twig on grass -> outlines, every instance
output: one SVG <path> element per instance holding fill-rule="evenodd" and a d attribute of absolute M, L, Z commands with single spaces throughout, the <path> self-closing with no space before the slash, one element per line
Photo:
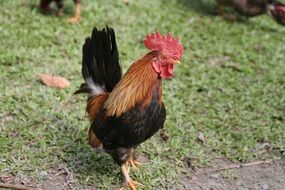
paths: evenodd
<path fill-rule="evenodd" d="M 42 188 L 38 188 L 34 187 L 21 185 L 15 184 L 4 183 L 0 183 L 0 187 L 3 188 L 10 188 L 20 190 L 42 190 Z"/>
<path fill-rule="evenodd" d="M 256 165 L 265 164 L 269 164 L 273 162 L 272 160 L 266 160 L 262 161 L 256 161 L 248 163 L 242 164 L 231 164 L 224 167 L 219 168 L 215 169 L 211 169 L 203 172 L 196 173 L 195 175 L 207 174 L 217 172 L 223 171 L 229 169 L 237 169 L 239 168 L 252 166 Z"/>

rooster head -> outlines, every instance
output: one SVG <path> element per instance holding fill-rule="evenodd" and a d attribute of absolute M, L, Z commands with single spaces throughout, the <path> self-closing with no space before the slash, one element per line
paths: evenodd
<path fill-rule="evenodd" d="M 269 3 L 267 7 L 267 11 L 269 15 L 273 17 L 276 21 L 278 23 L 282 25 L 285 25 L 285 5 L 274 0 L 269 0 Z"/>
<path fill-rule="evenodd" d="M 152 51 L 159 51 L 159 54 L 152 61 L 152 65 L 154 69 L 161 78 L 169 78 L 173 76 L 173 70 L 174 66 L 172 65 L 180 63 L 180 60 L 183 54 L 184 49 L 182 45 L 180 43 L 178 38 L 174 38 L 171 34 L 162 35 L 158 32 L 147 35 L 145 40 L 144 41 L 145 47 Z"/>

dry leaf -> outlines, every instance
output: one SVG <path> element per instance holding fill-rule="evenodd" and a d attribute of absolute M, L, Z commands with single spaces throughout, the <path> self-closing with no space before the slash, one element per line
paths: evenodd
<path fill-rule="evenodd" d="M 70 82 L 64 78 L 62 77 L 56 76 L 52 76 L 45 74 L 41 74 L 40 76 L 42 81 L 46 86 L 53 87 L 62 88 L 66 88 L 70 86 Z"/>

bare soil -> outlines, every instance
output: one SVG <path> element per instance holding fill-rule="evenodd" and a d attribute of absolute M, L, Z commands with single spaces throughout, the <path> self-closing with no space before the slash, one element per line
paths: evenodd
<path fill-rule="evenodd" d="M 211 168 L 209 167 L 197 169 L 191 177 L 181 176 L 182 181 L 176 186 L 170 189 L 181 190 L 181 189 L 188 190 L 285 190 L 285 160 L 271 161 L 263 163 L 262 161 L 253 162 L 245 165 L 231 162 L 224 159 L 217 159 Z M 29 186 L 37 187 L 42 190 L 97 190 L 96 186 L 76 186 L 75 184 L 74 174 L 68 170 L 68 168 L 64 166 L 60 166 L 57 169 L 48 171 L 46 178 L 42 184 L 37 185 L 33 184 L 32 180 L 26 180 L 25 184 L 22 180 L 11 177 L 8 181 L 2 180 L 5 178 L 0 178 L 2 182 L 14 183 Z M 161 188 L 154 188 L 155 190 Z"/>
<path fill-rule="evenodd" d="M 236 165 L 228 161 L 222 159 L 218 159 L 214 163 L 212 168 L 204 168 L 198 169 L 195 173 L 194 177 L 190 178 L 185 178 L 183 181 L 183 189 L 192 190 L 285 190 L 285 160 L 275 161 L 275 162 L 251 165 L 244 167 L 239 167 L 235 169 L 228 169 L 224 170 L 224 168 L 230 167 Z"/>

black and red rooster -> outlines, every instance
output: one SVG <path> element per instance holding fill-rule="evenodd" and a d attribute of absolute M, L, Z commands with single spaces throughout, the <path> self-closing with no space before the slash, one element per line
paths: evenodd
<path fill-rule="evenodd" d="M 224 6 L 228 7 L 232 7 L 235 10 L 240 14 L 248 17 L 252 17 L 260 15 L 266 13 L 272 17 L 276 22 L 282 25 L 285 25 L 285 5 L 280 2 L 276 0 L 216 0 L 217 6 L 217 10 L 219 15 L 227 19 L 233 20 L 235 17 L 232 15 L 226 14 L 223 9 Z"/>
<path fill-rule="evenodd" d="M 39 6 L 40 9 L 45 12 L 49 12 L 50 10 L 50 5 L 52 1 L 55 1 L 56 5 L 58 9 L 56 12 L 56 16 L 60 16 L 62 14 L 63 8 L 63 0 L 41 0 Z M 79 21 L 80 20 L 81 8 L 81 0 L 73 0 L 76 7 L 75 10 L 75 15 L 68 19 L 69 24 L 70 23 L 75 23 Z"/>
<path fill-rule="evenodd" d="M 144 56 L 133 63 L 122 78 L 121 69 L 119 62 L 119 55 L 114 30 L 107 27 L 102 30 L 93 29 L 91 38 L 87 38 L 83 47 L 82 75 L 85 81 L 80 88 L 75 94 L 82 93 L 89 93 L 86 111 L 88 112 L 91 125 L 89 132 L 89 142 L 92 147 L 97 147 L 102 144 L 105 151 L 111 155 L 113 159 L 121 168 L 122 173 L 124 177 L 124 185 L 121 189 L 128 187 L 134 190 L 139 183 L 132 180 L 129 175 L 129 166 L 138 167 L 140 164 L 134 155 L 134 150 L 137 146 L 145 141 L 155 134 L 159 129 L 163 128 L 166 116 L 166 111 L 162 99 L 162 79 L 173 77 L 173 66 L 179 63 L 184 50 L 178 39 L 173 37 L 169 34 L 165 35 L 158 33 L 149 34 L 144 41 L 145 45 L 150 51 Z"/>

